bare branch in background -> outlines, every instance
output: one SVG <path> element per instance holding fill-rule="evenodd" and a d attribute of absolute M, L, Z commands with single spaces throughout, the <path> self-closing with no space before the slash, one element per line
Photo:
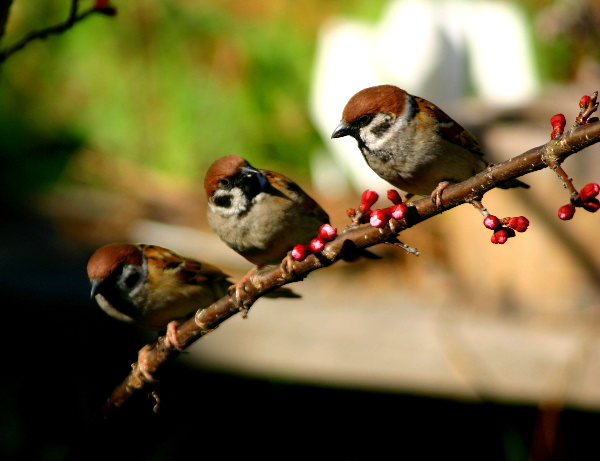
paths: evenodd
<path fill-rule="evenodd" d="M 90 16 L 97 13 L 110 16 L 116 15 L 116 9 L 108 4 L 110 2 L 103 0 L 97 0 L 92 7 L 82 12 L 79 12 L 79 0 L 72 0 L 68 18 L 63 22 L 56 25 L 35 31 L 31 31 L 21 40 L 9 46 L 0 52 L 0 63 L 4 62 L 12 55 L 34 41 L 40 39 L 44 40 L 51 36 L 60 34 L 68 30 L 81 21 Z M 4 36 L 12 2 L 12 0 L 0 0 L 0 43 Z"/>

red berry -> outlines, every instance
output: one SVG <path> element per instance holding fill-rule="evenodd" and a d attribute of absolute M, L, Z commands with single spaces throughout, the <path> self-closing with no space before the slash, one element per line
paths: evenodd
<path fill-rule="evenodd" d="M 322 251 L 324 247 L 326 242 L 322 239 L 318 237 L 312 240 L 309 245 L 310 250 L 314 253 L 317 253 Z"/>
<path fill-rule="evenodd" d="M 554 129 L 560 128 L 562 133 L 562 131 L 566 124 L 566 119 L 564 115 L 562 114 L 557 114 L 551 118 L 550 122 Z"/>
<path fill-rule="evenodd" d="M 319 237 L 325 241 L 330 241 L 334 239 L 337 235 L 337 229 L 327 223 L 322 225 L 319 230 Z"/>
<path fill-rule="evenodd" d="M 377 192 L 373 190 L 367 190 L 363 192 L 361 202 L 359 209 L 360 212 L 364 213 L 368 210 L 370 210 L 373 204 L 378 200 L 379 196 Z"/>
<path fill-rule="evenodd" d="M 514 217 L 508 218 L 507 226 L 514 230 L 518 232 L 522 232 L 526 231 L 529 225 L 529 221 L 526 217 L 522 216 L 518 217 Z"/>
<path fill-rule="evenodd" d="M 581 109 L 588 107 L 591 102 L 591 97 L 588 95 L 584 95 L 581 99 L 579 103 L 580 108 L 583 108 Z"/>
<path fill-rule="evenodd" d="M 387 196 L 390 201 L 394 204 L 397 205 L 402 203 L 402 199 L 400 195 L 397 190 L 393 189 L 387 191 Z"/>
<path fill-rule="evenodd" d="M 292 256 L 295 260 L 299 261 L 303 261 L 305 258 L 311 254 L 310 246 L 302 244 L 297 244 L 293 249 L 291 253 Z"/>
<path fill-rule="evenodd" d="M 497 217 L 493 215 L 490 215 L 485 218 L 483 222 L 485 227 L 492 230 L 495 230 L 501 227 L 501 223 L 498 217 Z"/>
<path fill-rule="evenodd" d="M 597 212 L 600 207 L 600 202 L 597 198 L 592 198 L 582 204 L 582 207 L 586 210 L 590 212 Z"/>
<path fill-rule="evenodd" d="M 594 198 L 599 195 L 600 191 L 600 185 L 596 183 L 589 183 L 581 189 L 580 193 L 581 201 L 586 202 L 590 199 Z"/>
<path fill-rule="evenodd" d="M 373 227 L 382 228 L 386 225 L 389 219 L 388 212 L 384 209 L 379 209 L 372 211 L 370 218 L 370 223 Z"/>
<path fill-rule="evenodd" d="M 391 209 L 391 216 L 395 219 L 402 219 L 407 217 L 408 215 L 408 206 L 402 203 L 394 205 Z"/>
<path fill-rule="evenodd" d="M 493 234 L 492 239 L 492 243 L 503 244 L 508 240 L 508 238 L 514 237 L 515 233 L 512 229 L 504 228 L 500 228 L 502 229 L 498 230 Z"/>
<path fill-rule="evenodd" d="M 569 203 L 569 204 L 562 206 L 558 211 L 558 217 L 562 220 L 569 220 L 573 218 L 576 209 L 574 205 Z"/>

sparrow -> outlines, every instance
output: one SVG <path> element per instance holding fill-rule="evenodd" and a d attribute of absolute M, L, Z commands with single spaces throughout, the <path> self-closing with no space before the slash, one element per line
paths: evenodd
<path fill-rule="evenodd" d="M 332 138 L 351 136 L 357 140 L 359 148 L 368 165 L 382 178 L 410 195 L 430 195 L 437 207 L 442 205 L 441 196 L 444 188 L 453 183 L 461 182 L 489 167 L 475 137 L 433 103 L 408 93 L 404 90 L 392 85 L 381 85 L 364 89 L 352 96 L 344 108 L 341 121 L 332 134 Z M 515 179 L 499 185 L 505 189 L 515 187 L 530 188 L 527 184 Z"/>
<path fill-rule="evenodd" d="M 228 246 L 258 267 L 280 263 L 297 243 L 308 244 L 318 233 L 320 226 L 329 222 L 329 217 L 322 207 L 291 179 L 273 171 L 257 169 L 241 156 L 229 155 L 218 159 L 210 166 L 205 175 L 204 185 L 208 201 L 207 217 L 210 227 Z"/>
<path fill-rule="evenodd" d="M 208 204 L 207 216 L 210 227 L 228 246 L 252 263 L 258 268 L 291 260 L 288 254 L 296 244 L 307 244 L 318 235 L 319 229 L 322 225 L 329 222 L 329 216 L 320 205 L 292 180 L 277 172 L 255 168 L 245 159 L 236 155 L 230 155 L 217 159 L 206 172 L 204 183 Z M 358 255 L 375 258 L 380 258 L 367 250 L 361 250 Z"/>
<path fill-rule="evenodd" d="M 175 330 L 181 321 L 190 317 L 199 309 L 208 307 L 227 294 L 232 284 L 225 273 L 213 265 L 182 256 L 168 249 L 155 245 L 120 243 L 113 243 L 100 247 L 91 257 L 87 266 L 88 276 L 92 286 L 91 295 L 107 314 L 121 321 L 149 329 L 167 332 L 167 339 L 170 344 L 179 349 L 175 334 Z M 299 297 L 287 288 L 280 288 L 268 294 L 272 297 Z"/>

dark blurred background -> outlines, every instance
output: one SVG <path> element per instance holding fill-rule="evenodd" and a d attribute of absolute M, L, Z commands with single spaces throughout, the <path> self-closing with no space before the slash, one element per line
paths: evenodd
<path fill-rule="evenodd" d="M 350 95 L 369 84 L 393 83 L 437 103 L 477 135 L 493 159 L 503 160 L 549 140 L 551 116 L 562 111 L 570 124 L 578 112 L 579 97 L 600 89 L 598 1 L 468 1 L 310 0 L 112 1 L 117 17 L 94 15 L 60 35 L 33 42 L 0 67 L 0 268 L 0 297 L 5 315 L 7 362 L 0 377 L 0 459 L 14 460 L 110 459 L 175 460 L 209 456 L 251 455 L 266 458 L 364 459 L 449 457 L 492 460 L 586 460 L 598 454 L 596 438 L 600 428 L 599 293 L 599 216 L 579 210 L 572 221 L 559 223 L 555 213 L 569 196 L 549 170 L 528 175 L 531 191 L 491 191 L 484 203 L 498 216 L 528 216 L 531 229 L 502 246 L 493 246 L 477 212 L 463 206 L 403 233 L 403 240 L 423 252 L 419 259 L 390 248 L 376 248 L 384 260 L 335 265 L 294 286 L 304 300 L 259 301 L 246 320 L 233 318 L 189 349 L 160 380 L 160 413 L 153 414 L 154 399 L 138 398 L 109 422 L 99 415 L 106 397 L 127 375 L 139 349 L 155 336 L 107 317 L 90 298 L 85 266 L 96 247 L 114 241 L 152 242 L 219 265 L 235 279 L 252 267 L 221 244 L 207 227 L 202 182 L 206 167 L 221 155 L 240 154 L 259 167 L 277 170 L 297 180 L 327 209 L 336 228 L 350 224 L 344 210 L 357 206 L 364 186 L 385 194 L 386 186 L 370 176 L 355 146 L 328 139 Z M 5 48 L 32 31 L 64 21 L 72 2 L 14 0 L 1 46 Z M 597 144 L 564 163 L 577 188 L 600 179 Z M 93 0 L 80 0 L 82 10 L 93 6 Z"/>

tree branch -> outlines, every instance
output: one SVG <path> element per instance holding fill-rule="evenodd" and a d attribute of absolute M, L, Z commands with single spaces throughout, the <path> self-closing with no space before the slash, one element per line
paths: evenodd
<path fill-rule="evenodd" d="M 535 148 L 500 164 L 493 166 L 461 183 L 447 187 L 443 193 L 444 209 L 438 208 L 429 197 L 414 202 L 409 208 L 408 218 L 399 220 L 391 219 L 391 227 L 375 228 L 368 224 L 351 226 L 326 245 L 322 253 L 308 256 L 305 260 L 281 265 L 268 271 L 257 272 L 245 285 L 241 291 L 243 306 L 236 302 L 235 296 L 226 296 L 207 308 L 199 310 L 194 318 L 182 324 L 177 330 L 177 338 L 180 345 L 185 348 L 220 325 L 224 321 L 240 311 L 243 307 L 248 308 L 265 293 L 277 287 L 301 280 L 313 271 L 333 264 L 340 259 L 346 259 L 359 248 L 364 248 L 383 243 L 394 243 L 399 232 L 461 204 L 480 199 L 488 191 L 508 180 L 549 167 L 555 168 L 568 157 L 584 148 L 600 141 L 600 122 L 595 121 L 586 125 L 576 125 L 557 139 Z M 141 349 L 138 363 L 134 364 L 131 373 L 112 393 L 104 408 L 106 417 L 133 396 L 143 391 L 151 392 L 155 381 L 164 365 L 177 357 L 180 351 L 167 347 L 161 336 L 157 341 Z"/>
<path fill-rule="evenodd" d="M 68 18 L 63 22 L 56 25 L 35 31 L 29 32 L 24 38 L 0 52 L 0 64 L 4 62 L 13 54 L 27 46 L 30 42 L 40 39 L 44 40 L 50 36 L 60 34 L 73 27 L 76 23 L 80 22 L 91 15 L 97 13 L 110 16 L 114 16 L 117 12 L 113 7 L 97 2 L 90 9 L 78 14 L 79 0 L 72 0 Z M 0 0 L 0 41 L 4 34 L 7 21 L 12 0 Z"/>

